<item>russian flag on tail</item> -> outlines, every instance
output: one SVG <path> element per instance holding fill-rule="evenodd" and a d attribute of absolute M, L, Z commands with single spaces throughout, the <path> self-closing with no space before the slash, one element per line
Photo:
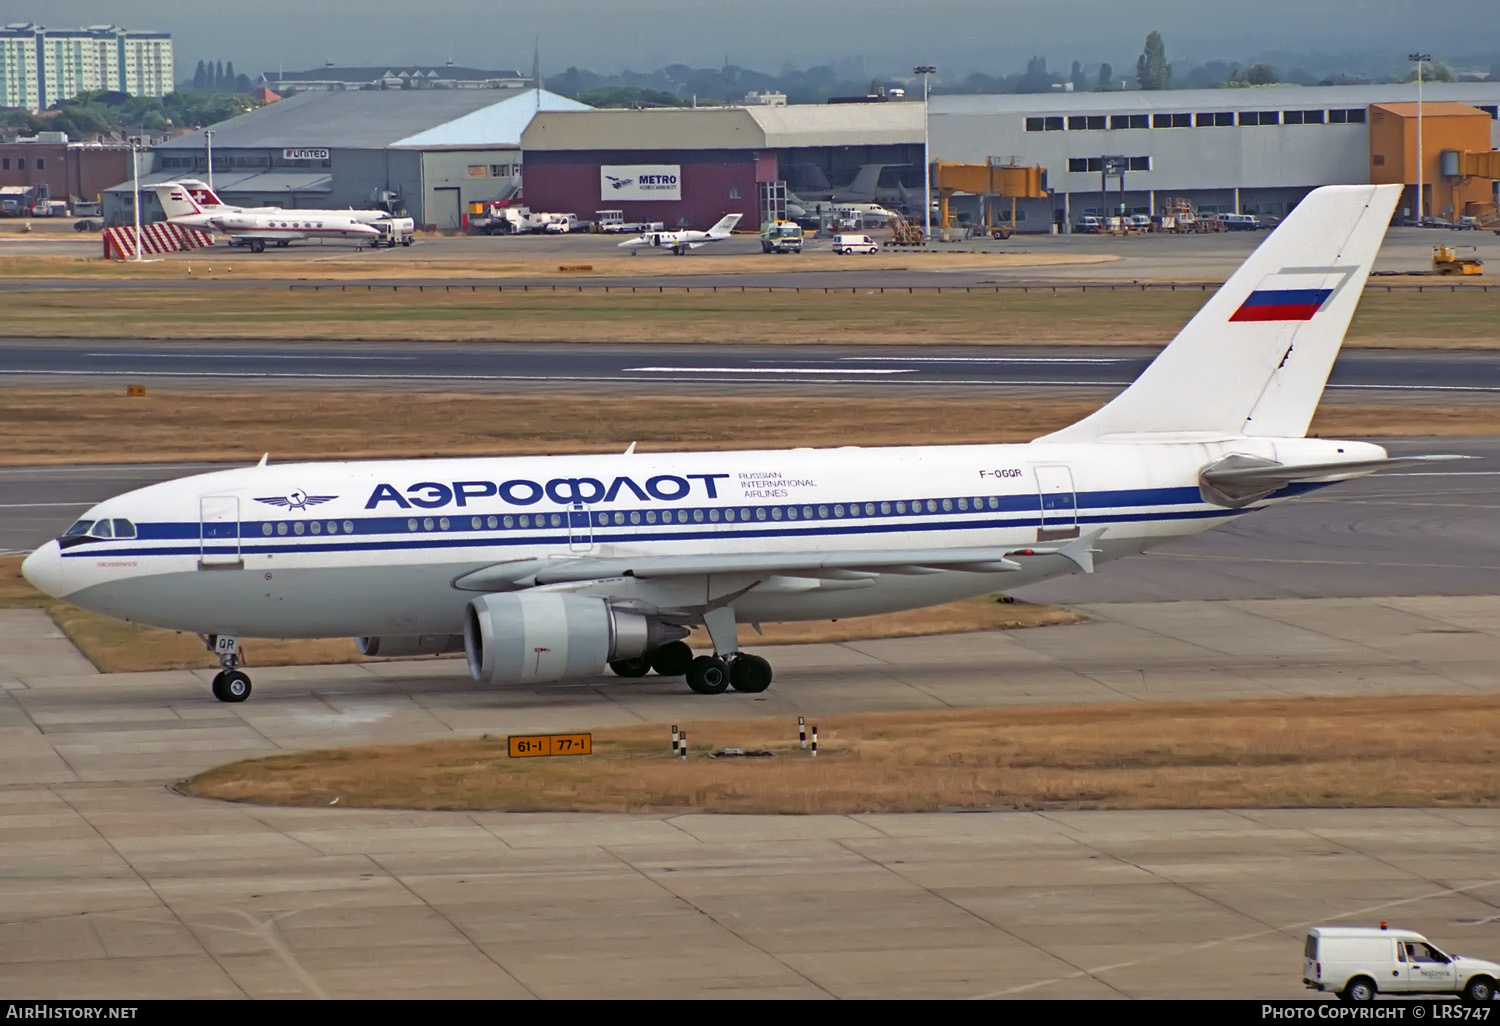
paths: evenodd
<path fill-rule="evenodd" d="M 1336 289 L 1327 285 L 1327 275 L 1323 273 L 1282 273 L 1269 275 L 1261 281 L 1229 319 L 1233 322 L 1292 321 L 1308 321 L 1321 309 Z"/>

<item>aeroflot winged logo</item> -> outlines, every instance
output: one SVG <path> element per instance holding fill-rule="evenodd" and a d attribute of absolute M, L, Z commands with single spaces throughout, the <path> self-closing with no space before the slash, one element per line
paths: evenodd
<path fill-rule="evenodd" d="M 1230 322 L 1297 321 L 1310 321 L 1348 281 L 1355 269 L 1351 267 L 1294 267 L 1268 275 L 1259 283 L 1230 318 Z"/>
<path fill-rule="evenodd" d="M 297 489 L 285 496 L 257 497 L 255 501 L 292 510 L 305 511 L 308 507 L 322 504 L 337 499 L 337 495 L 309 495 L 301 489 Z"/>

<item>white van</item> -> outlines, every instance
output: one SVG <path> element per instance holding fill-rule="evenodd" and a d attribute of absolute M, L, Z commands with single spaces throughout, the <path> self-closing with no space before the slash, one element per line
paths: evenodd
<path fill-rule="evenodd" d="M 867 235 L 842 234 L 835 237 L 834 241 L 833 252 L 837 254 L 848 254 L 857 253 L 874 254 L 878 252 L 879 246 Z"/>
<path fill-rule="evenodd" d="M 1368 1002 L 1378 994 L 1457 994 L 1470 1003 L 1487 1003 L 1493 999 L 1496 980 L 1500 978 L 1500 964 L 1444 953 L 1424 937 L 1412 931 L 1387 928 L 1384 923 L 1378 928 L 1348 927 L 1313 927 L 1308 930 L 1304 951 L 1304 985 L 1313 990 L 1334 992 L 1345 1002 Z"/>

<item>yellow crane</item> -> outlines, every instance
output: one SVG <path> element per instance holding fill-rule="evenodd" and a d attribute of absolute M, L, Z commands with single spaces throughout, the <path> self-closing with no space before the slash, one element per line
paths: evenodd
<path fill-rule="evenodd" d="M 992 158 L 985 164 L 972 164 L 936 162 L 933 167 L 933 183 L 939 194 L 939 224 L 944 230 L 953 227 L 950 211 L 951 196 L 956 193 L 968 193 L 980 196 L 986 230 L 995 238 L 1008 238 L 1016 229 L 1016 200 L 1024 198 L 1045 198 L 1048 194 L 1046 184 L 1046 169 L 1040 166 L 1024 166 L 1011 162 L 1003 164 Z M 994 201 L 1003 198 L 1010 199 L 1010 219 L 1008 224 L 996 224 L 993 219 Z"/>

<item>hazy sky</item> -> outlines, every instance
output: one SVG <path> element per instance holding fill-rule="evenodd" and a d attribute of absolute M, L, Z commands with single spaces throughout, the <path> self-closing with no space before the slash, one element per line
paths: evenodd
<path fill-rule="evenodd" d="M 393 62 L 434 63 L 449 59 L 471 66 L 530 68 L 533 38 L 540 35 L 544 73 L 575 65 L 600 71 L 651 70 L 672 62 L 714 67 L 727 56 L 732 63 L 770 71 L 862 55 L 871 75 L 926 61 L 957 72 L 1014 70 L 1032 52 L 1065 69 L 1071 60 L 1132 60 L 1149 29 L 1163 31 L 1169 59 L 1241 58 L 1266 50 L 1337 52 L 1423 48 L 1441 58 L 1446 48 L 1468 53 L 1500 46 L 1500 0 L 1447 0 L 1426 11 L 1412 0 L 826 0 L 294 0 L 5 0 L 5 21 L 30 20 L 58 27 L 105 23 L 173 32 L 179 79 L 189 75 L 199 58 L 234 60 L 237 72 L 314 67 L 329 59 L 340 65 Z"/>

